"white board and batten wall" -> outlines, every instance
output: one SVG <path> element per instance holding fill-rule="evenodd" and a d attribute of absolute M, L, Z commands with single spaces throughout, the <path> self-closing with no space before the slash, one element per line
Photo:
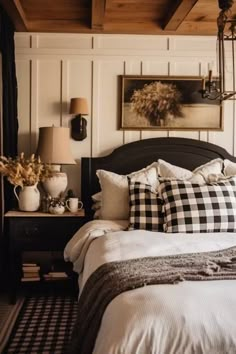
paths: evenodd
<path fill-rule="evenodd" d="M 166 136 L 184 137 L 202 140 L 214 143 L 227 149 L 232 154 L 236 155 L 236 145 L 235 102 L 224 102 L 224 131 L 215 131 L 122 131 L 118 129 L 118 75 L 157 75 L 200 76 L 207 75 L 209 67 L 213 65 L 213 75 L 216 68 L 216 37 L 184 36 L 121 35 L 25 33 L 15 33 L 15 48 L 18 89 L 19 152 L 23 151 L 27 154 L 35 152 L 38 136 L 39 127 L 46 126 L 70 126 L 69 104 L 72 97 L 87 97 L 90 113 L 87 117 L 88 137 L 82 141 L 75 141 L 71 139 L 71 149 L 77 165 L 63 167 L 68 172 L 70 188 L 74 189 L 76 193 L 80 195 L 80 157 L 85 156 L 100 156 L 108 154 L 115 148 L 123 144 L 141 139 Z"/>

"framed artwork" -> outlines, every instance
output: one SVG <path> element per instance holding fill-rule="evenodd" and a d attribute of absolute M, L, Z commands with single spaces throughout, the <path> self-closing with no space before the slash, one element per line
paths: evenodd
<path fill-rule="evenodd" d="M 129 130 L 219 130 L 223 130 L 222 105 L 220 101 L 203 98 L 201 94 L 202 84 L 202 77 L 140 76 L 134 76 L 122 75 L 120 78 L 120 129 Z"/>

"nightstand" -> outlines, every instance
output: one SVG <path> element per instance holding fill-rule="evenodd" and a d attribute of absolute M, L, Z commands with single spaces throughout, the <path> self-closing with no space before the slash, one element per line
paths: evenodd
<path fill-rule="evenodd" d="M 26 251 L 63 251 L 66 244 L 71 238 L 77 230 L 90 219 L 84 215 L 84 210 L 81 210 L 74 214 L 67 212 L 61 215 L 37 212 L 30 212 L 10 211 L 5 214 L 5 233 L 8 251 L 9 273 L 9 284 L 10 302 L 14 303 L 16 299 L 17 290 L 21 282 L 22 272 L 22 253 Z"/>

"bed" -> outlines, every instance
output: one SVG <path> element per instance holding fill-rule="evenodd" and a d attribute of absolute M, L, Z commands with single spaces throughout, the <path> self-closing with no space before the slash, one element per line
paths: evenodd
<path fill-rule="evenodd" d="M 153 138 L 127 144 L 116 149 L 108 156 L 96 158 L 82 158 L 82 197 L 87 215 L 93 216 L 95 203 L 103 210 L 99 219 L 91 220 L 78 231 L 66 246 L 64 254 L 66 260 L 73 262 L 74 269 L 79 275 L 79 284 L 80 290 L 78 319 L 74 327 L 69 353 L 120 354 L 206 354 L 236 354 L 236 193 L 236 159 L 220 147 L 206 142 L 181 138 Z M 102 196 L 98 194 L 102 186 Z M 182 211 L 178 212 L 180 205 Z"/>

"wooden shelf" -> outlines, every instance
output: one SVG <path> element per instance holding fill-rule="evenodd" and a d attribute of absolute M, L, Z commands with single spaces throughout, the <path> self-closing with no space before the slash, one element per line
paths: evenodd
<path fill-rule="evenodd" d="M 82 209 L 75 213 L 72 213 L 68 211 L 66 211 L 62 214 L 55 214 L 39 212 L 38 211 L 34 212 L 29 212 L 13 210 L 9 211 L 5 214 L 5 217 L 81 217 L 85 216 L 85 214 L 84 209 Z"/>

